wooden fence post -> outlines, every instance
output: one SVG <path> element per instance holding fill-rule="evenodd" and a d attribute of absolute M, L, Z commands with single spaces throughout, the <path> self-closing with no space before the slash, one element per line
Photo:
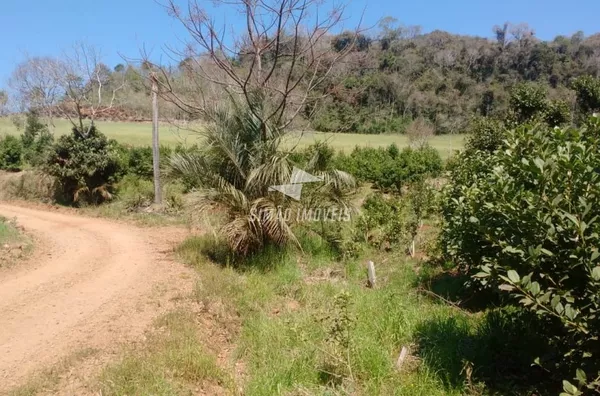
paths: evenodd
<path fill-rule="evenodd" d="M 367 265 L 368 277 L 368 284 L 370 288 L 375 288 L 376 283 L 376 279 L 375 268 L 373 261 L 368 261 Z"/>

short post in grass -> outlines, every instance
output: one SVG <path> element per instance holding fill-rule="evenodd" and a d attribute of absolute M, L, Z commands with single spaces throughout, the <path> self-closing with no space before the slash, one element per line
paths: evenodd
<path fill-rule="evenodd" d="M 369 288 L 375 288 L 376 282 L 375 266 L 373 261 L 368 261 L 367 264 L 368 284 Z"/>

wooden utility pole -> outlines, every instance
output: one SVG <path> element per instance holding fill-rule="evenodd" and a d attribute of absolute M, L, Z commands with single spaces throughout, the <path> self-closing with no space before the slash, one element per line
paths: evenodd
<path fill-rule="evenodd" d="M 152 82 L 152 113 L 153 111 L 152 120 L 153 124 L 152 133 L 153 167 L 154 185 L 154 203 L 158 205 L 162 205 L 162 192 L 160 180 L 160 154 L 159 131 L 158 102 L 158 85 L 156 76 L 153 72 L 150 77 Z"/>

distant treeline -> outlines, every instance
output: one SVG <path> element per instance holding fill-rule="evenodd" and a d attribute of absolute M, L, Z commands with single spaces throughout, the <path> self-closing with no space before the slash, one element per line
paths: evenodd
<path fill-rule="evenodd" d="M 579 112 L 575 81 L 582 76 L 600 79 L 600 33 L 585 37 L 582 32 L 545 41 L 537 39 L 534 31 L 525 24 L 496 26 L 490 30 L 490 38 L 457 35 L 441 31 L 423 34 L 418 26 L 401 26 L 392 18 L 385 18 L 377 29 L 364 34 L 344 33 L 330 38 L 332 55 L 352 46 L 352 50 L 319 87 L 316 96 L 323 94 L 323 103 L 306 107 L 303 116 L 313 129 L 324 131 L 369 133 L 403 133 L 416 120 L 439 134 L 465 132 L 475 116 L 502 118 L 510 108 L 511 92 L 524 82 L 534 85 L 536 92 L 543 92 L 548 100 L 575 115 Z M 147 75 L 152 66 L 138 65 L 99 66 L 105 83 L 103 90 L 126 82 L 118 91 L 115 109 L 97 116 L 114 119 L 141 120 L 150 119 L 151 113 Z M 183 97 L 193 95 L 192 91 L 203 90 L 203 100 L 217 102 L 223 100 L 222 91 L 207 81 L 204 87 L 191 85 L 185 74 L 194 72 L 194 67 L 220 71 L 204 59 L 187 59 L 170 69 L 168 77 L 172 89 Z M 195 118 L 179 110 L 174 104 L 165 102 L 161 107 L 161 117 L 181 119 Z M 250 56 L 235 61 L 240 68 L 248 67 Z M 268 52 L 263 62 L 270 62 Z M 594 91 L 598 87 L 592 83 L 590 90 Z"/>

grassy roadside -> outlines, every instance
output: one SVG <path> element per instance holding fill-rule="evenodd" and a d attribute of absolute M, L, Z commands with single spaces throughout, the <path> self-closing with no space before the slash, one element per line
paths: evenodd
<path fill-rule="evenodd" d="M 447 344 L 443 350 L 449 353 L 461 340 L 446 339 L 432 323 L 453 323 L 464 328 L 477 328 L 480 318 L 434 300 L 417 292 L 419 263 L 398 255 L 381 254 L 370 257 L 376 262 L 379 282 L 376 289 L 367 288 L 363 257 L 346 262 L 336 261 L 329 250 L 315 244 L 310 254 L 301 255 L 296 252 L 269 251 L 242 267 L 224 266 L 208 259 L 205 254 L 214 248 L 210 237 L 193 237 L 178 248 L 179 257 L 198 271 L 198 283 L 192 299 L 199 310 L 198 317 L 207 317 L 227 342 L 213 338 L 205 339 L 204 344 L 175 337 L 170 343 L 152 343 L 148 350 L 133 352 L 120 363 L 106 369 L 101 378 L 103 395 L 142 394 L 188 394 L 216 383 L 225 394 L 269 395 L 278 394 L 463 395 L 469 383 L 460 374 L 463 363 L 460 359 L 451 361 L 453 379 L 441 372 L 434 363 L 440 357 L 419 346 L 422 336 L 432 337 L 432 344 Z M 215 368 L 212 363 L 202 369 L 202 376 L 173 375 L 187 370 L 178 367 L 179 358 L 174 361 L 165 360 L 164 356 L 180 356 L 182 347 L 186 349 L 185 356 L 200 354 L 199 362 L 215 361 L 205 355 L 209 344 L 217 350 L 233 348 L 233 353 Z M 411 351 L 400 368 L 395 364 L 403 347 Z M 193 322 L 186 312 L 174 313 L 176 319 L 187 318 L 188 324 Z"/>
<path fill-rule="evenodd" d="M 210 394 L 229 394 L 233 389 L 232 381 L 229 375 L 217 365 L 217 355 L 206 346 L 210 340 L 204 339 L 200 333 L 196 316 L 193 311 L 178 310 L 165 315 L 157 321 L 143 348 L 129 351 L 121 360 L 106 367 L 102 372 L 99 379 L 99 386 L 102 395 L 180 395 L 191 394 L 202 388 Z"/>
<path fill-rule="evenodd" d="M 409 258 L 402 253 L 372 251 L 356 259 L 339 260 L 326 244 L 316 240 L 302 242 L 306 252 L 269 250 L 242 263 L 227 262 L 211 234 L 187 239 L 177 250 L 179 257 L 198 271 L 197 285 L 188 309 L 174 313 L 166 322 L 180 323 L 158 332 L 171 341 L 152 341 L 145 348 L 128 352 L 121 362 L 106 368 L 100 379 L 103 395 L 150 394 L 185 395 L 189 394 L 300 395 L 472 395 L 491 394 L 514 395 L 535 393 L 535 381 L 522 376 L 523 368 L 531 365 L 535 327 L 529 332 L 522 331 L 527 325 L 502 311 L 470 312 L 446 300 L 457 281 L 421 261 Z M 366 283 L 366 259 L 376 262 L 377 286 L 369 289 Z M 402 361 L 397 363 L 404 347 L 408 352 Z"/>
<path fill-rule="evenodd" d="M 16 223 L 4 217 L 0 216 L 0 268 L 12 265 L 13 264 L 20 259 L 24 258 L 30 251 L 32 247 L 32 243 L 28 237 L 20 232 Z"/>

